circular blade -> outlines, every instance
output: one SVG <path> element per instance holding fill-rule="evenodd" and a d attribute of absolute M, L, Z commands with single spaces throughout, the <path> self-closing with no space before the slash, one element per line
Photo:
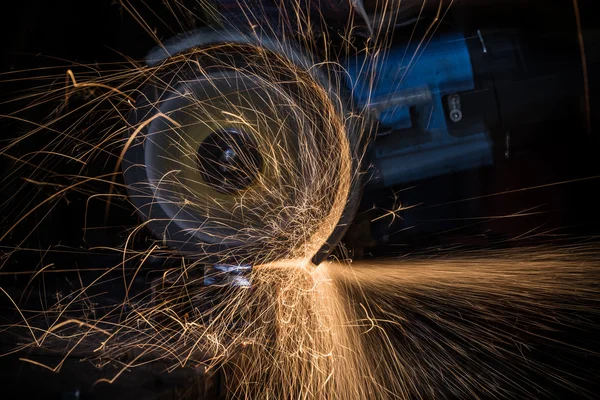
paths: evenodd
<path fill-rule="evenodd" d="M 354 215 L 358 194 L 356 154 L 358 147 L 357 136 L 346 122 L 343 102 L 325 78 L 304 58 L 286 48 L 271 49 L 265 43 L 240 40 L 206 44 L 166 59 L 152 71 L 151 79 L 138 99 L 135 110 L 130 117 L 131 128 L 129 135 L 136 136 L 127 150 L 123 164 L 125 181 L 131 200 L 153 234 L 167 245 L 195 258 L 219 262 L 259 264 L 280 259 L 299 258 L 309 259 L 316 254 L 326 255 L 337 242 Z"/>

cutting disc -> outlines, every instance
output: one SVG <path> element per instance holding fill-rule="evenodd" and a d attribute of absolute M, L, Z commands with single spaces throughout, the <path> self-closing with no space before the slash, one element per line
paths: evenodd
<path fill-rule="evenodd" d="M 348 106 L 330 72 L 316 65 L 315 61 L 291 45 L 266 38 L 215 32 L 194 32 L 174 39 L 149 55 L 145 83 L 129 117 L 128 146 L 123 162 L 123 175 L 130 199 L 148 228 L 165 245 L 198 260 L 256 265 L 281 259 L 312 259 L 317 264 L 326 257 L 341 238 L 354 215 L 359 196 L 359 173 L 360 136 L 348 117 Z"/>

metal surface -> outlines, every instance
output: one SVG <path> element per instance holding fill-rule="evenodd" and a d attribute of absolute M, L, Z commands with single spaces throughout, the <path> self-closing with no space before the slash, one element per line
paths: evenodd
<path fill-rule="evenodd" d="M 374 110 L 382 127 L 395 132 L 376 144 L 370 159 L 376 170 L 375 174 L 379 179 L 373 184 L 389 186 L 492 164 L 492 142 L 482 120 L 474 122 L 471 128 L 478 133 L 464 137 L 456 137 L 450 134 L 448 124 L 452 115 L 456 121 L 460 120 L 457 113 L 448 113 L 443 104 L 446 96 L 474 89 L 473 73 L 468 49 L 463 34 L 453 33 L 432 38 L 427 44 L 413 43 L 393 47 L 380 59 L 367 59 L 361 56 L 346 61 L 350 85 L 356 104 Z"/>
<path fill-rule="evenodd" d="M 461 109 L 460 101 L 460 97 L 457 93 L 452 95 L 448 96 L 448 106 L 449 110 L 448 115 L 449 119 L 453 122 L 458 122 L 462 119 L 463 115 Z"/>
<path fill-rule="evenodd" d="M 237 287 L 248 288 L 252 286 L 251 277 L 252 267 L 249 265 L 209 265 L 204 267 L 204 286 L 233 286 Z"/>
<path fill-rule="evenodd" d="M 230 128 L 228 129 L 220 129 L 210 134 L 200 145 L 197 153 L 198 169 L 204 180 L 210 187 L 221 193 L 230 194 L 238 192 L 247 188 L 251 185 L 261 171 L 263 164 L 263 159 L 256 145 L 248 134 L 241 130 Z"/>
<path fill-rule="evenodd" d="M 429 86 L 425 85 L 423 86 L 407 88 L 391 94 L 387 94 L 382 98 L 375 98 L 370 102 L 366 106 L 370 112 L 380 119 L 384 113 L 389 111 L 391 109 L 398 109 L 413 106 L 425 106 L 431 104 L 433 100 L 433 95 Z"/>

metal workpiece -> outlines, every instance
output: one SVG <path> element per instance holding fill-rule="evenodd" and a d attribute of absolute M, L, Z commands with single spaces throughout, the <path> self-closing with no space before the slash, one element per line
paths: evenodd
<path fill-rule="evenodd" d="M 244 288 L 248 288 L 252 286 L 251 279 L 252 267 L 249 265 L 227 265 L 222 264 L 218 265 L 208 265 L 204 267 L 204 286 L 228 286 Z"/>

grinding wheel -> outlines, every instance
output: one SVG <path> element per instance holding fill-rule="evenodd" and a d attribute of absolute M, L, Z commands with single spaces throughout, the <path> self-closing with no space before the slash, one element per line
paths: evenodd
<path fill-rule="evenodd" d="M 358 162 L 360 151 L 360 134 L 347 117 L 348 107 L 331 72 L 317 67 L 311 58 L 288 43 L 258 37 L 210 31 L 188 33 L 172 40 L 148 55 L 147 80 L 128 119 L 131 128 L 127 134 L 128 147 L 123 160 L 123 175 L 130 199 L 152 233 L 168 247 L 176 249 L 186 256 L 209 262 L 255 264 L 290 258 L 311 258 L 317 265 L 327 256 L 342 237 L 355 212 L 359 198 Z"/>

